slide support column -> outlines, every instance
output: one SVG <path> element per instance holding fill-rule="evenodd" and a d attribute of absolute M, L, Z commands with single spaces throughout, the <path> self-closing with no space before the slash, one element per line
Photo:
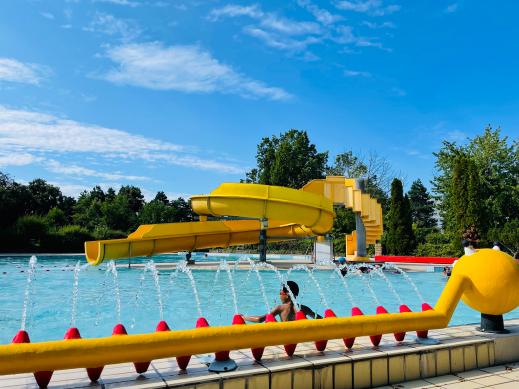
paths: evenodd
<path fill-rule="evenodd" d="M 361 217 L 360 212 L 356 212 L 355 217 L 356 225 L 357 257 L 367 257 L 366 240 L 366 231 Z M 359 190 L 365 191 L 365 179 L 356 179 L 356 185 Z"/>
<path fill-rule="evenodd" d="M 261 219 L 260 223 L 261 223 L 260 231 L 259 236 L 259 244 L 258 248 L 259 252 L 259 260 L 262 262 L 266 262 L 267 244 L 267 237 L 268 219 Z"/>

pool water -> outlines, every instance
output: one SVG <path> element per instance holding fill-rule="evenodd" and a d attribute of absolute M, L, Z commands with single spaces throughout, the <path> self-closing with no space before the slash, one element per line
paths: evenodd
<path fill-rule="evenodd" d="M 159 277 L 163 310 L 161 319 L 157 290 L 151 272 L 144 273 L 142 268 L 118 267 L 118 283 L 120 299 L 120 320 L 126 327 L 129 333 L 144 333 L 153 332 L 158 321 L 162 319 L 166 320 L 172 329 L 192 329 L 199 315 L 191 284 L 186 274 L 160 270 Z M 26 328 L 33 342 L 61 339 L 71 324 L 74 269 L 77 262 L 85 263 L 84 256 L 39 256 L 28 307 Z M 113 276 L 106 272 L 107 264 L 96 267 L 87 267 L 79 273 L 77 312 L 75 323 L 83 337 L 100 337 L 110 335 L 113 327 L 119 320 Z M 0 257 L 0 344 L 9 343 L 20 327 L 28 272 L 28 257 Z M 349 316 L 352 304 L 338 275 L 331 270 L 317 270 L 312 273 L 320 286 L 324 297 L 320 296 L 318 290 L 311 277 L 303 270 L 291 271 L 290 278 L 299 284 L 300 290 L 298 302 L 307 305 L 320 314 L 329 306 L 339 316 Z M 272 270 L 260 270 L 266 296 L 266 301 L 261 291 L 257 275 L 246 270 L 234 270 L 231 260 L 239 258 L 227 256 L 220 258 L 211 255 L 210 260 L 224 259 L 229 262 L 236 293 L 237 312 L 248 315 L 261 315 L 279 303 L 280 282 Z M 228 274 L 224 271 L 192 270 L 200 298 L 200 310 L 212 326 L 230 324 L 235 310 Z M 399 301 L 381 277 L 375 274 L 349 275 L 345 279 L 353 297 L 353 303 L 361 308 L 365 314 L 373 314 L 379 301 L 389 312 L 398 312 Z M 439 273 L 408 273 L 409 277 L 415 282 L 425 301 L 434 306 L 447 280 Z M 422 303 L 413 288 L 400 274 L 385 273 L 404 303 L 414 311 L 419 311 Z M 460 302 L 451 321 L 451 325 L 478 323 L 480 314 Z M 178 260 L 183 256 L 166 255 L 154 257 L 155 262 Z M 519 317 L 519 309 L 506 314 L 505 318 Z M 149 261 L 145 258 L 136 260 L 132 259 L 132 263 Z M 376 299 L 370 291 L 369 285 L 374 290 Z M 287 271 L 280 271 L 285 277 Z"/>

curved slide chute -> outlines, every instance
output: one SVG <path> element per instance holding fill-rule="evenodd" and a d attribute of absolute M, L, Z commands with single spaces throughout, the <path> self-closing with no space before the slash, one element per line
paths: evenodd
<path fill-rule="evenodd" d="M 312 180 L 300 190 L 276 186 L 239 183 L 224 183 L 209 194 L 192 196 L 191 203 L 193 210 L 201 216 L 202 221 L 194 222 L 142 225 L 125 239 L 104 240 L 85 242 L 85 251 L 88 262 L 95 266 L 108 259 L 119 259 L 140 256 L 149 256 L 160 253 L 195 250 L 258 243 L 262 220 L 268 220 L 267 235 L 268 241 L 273 242 L 325 234 L 332 228 L 335 215 L 333 207 L 339 204 L 359 212 L 365 225 L 367 242 L 372 243 L 380 238 L 382 231 L 382 213 L 380 205 L 368 195 L 355 188 L 355 180 L 336 176 L 320 180 Z M 245 218 L 254 220 L 230 220 L 206 221 L 207 216 Z"/>
<path fill-rule="evenodd" d="M 225 247 L 248 244 L 255 244 L 259 242 L 258 232 L 260 228 L 260 221 L 254 220 L 228 220 L 226 221 L 218 221 L 170 223 L 151 225 L 142 225 L 125 239 L 120 239 L 93 241 L 85 242 L 85 252 L 87 260 L 91 265 L 97 266 L 105 260 L 129 258 L 140 256 L 151 256 L 156 254 L 183 251 L 193 251 L 217 247 Z M 292 224 L 278 224 L 271 221 L 267 233 L 268 240 L 272 242 L 313 236 L 312 231 L 303 226 Z"/>

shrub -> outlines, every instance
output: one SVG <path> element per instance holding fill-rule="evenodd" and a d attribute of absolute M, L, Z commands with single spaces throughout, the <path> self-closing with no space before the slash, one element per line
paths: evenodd
<path fill-rule="evenodd" d="M 416 250 L 416 255 L 419 256 L 447 257 L 458 257 L 462 255 L 461 246 L 459 243 L 452 243 L 457 241 L 452 239 L 448 235 L 443 233 L 437 232 L 433 232 L 426 236 L 425 243 L 419 244 Z"/>
<path fill-rule="evenodd" d="M 46 220 L 44 217 L 35 215 L 26 215 L 28 216 L 23 216 L 17 219 L 15 226 L 15 230 L 21 242 L 24 242 L 26 247 L 31 248 L 35 246 L 39 246 L 41 241 L 47 236 L 49 228 Z"/>

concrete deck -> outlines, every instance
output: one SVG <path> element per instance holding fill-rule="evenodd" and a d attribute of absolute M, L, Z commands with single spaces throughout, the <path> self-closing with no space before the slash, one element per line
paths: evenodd
<path fill-rule="evenodd" d="M 174 358 L 154 360 L 146 373 L 142 375 L 135 374 L 133 364 L 129 363 L 106 366 L 98 383 L 90 383 L 84 369 L 74 369 L 55 372 L 48 388 L 134 388 L 245 389 L 267 388 L 272 389 L 327 388 L 331 389 L 376 387 L 381 386 L 397 388 L 414 388 L 443 386 L 453 388 L 466 388 L 495 387 L 506 388 L 510 387 L 519 388 L 519 366 L 507 364 L 519 361 L 519 319 L 507 321 L 505 325 L 512 332 L 502 335 L 484 334 L 474 331 L 474 324 L 431 331 L 429 336 L 440 341 L 437 345 L 424 345 L 414 342 L 414 334 L 408 334 L 404 342 L 396 343 L 391 335 L 384 335 L 380 346 L 373 349 L 367 337 L 358 338 L 352 351 L 347 351 L 341 339 L 329 341 L 325 353 L 317 352 L 312 342 L 299 344 L 293 357 L 287 357 L 282 346 L 267 347 L 261 362 L 255 362 L 249 350 L 232 351 L 231 356 L 238 364 L 238 370 L 222 373 L 212 373 L 207 371 L 207 362 L 211 355 L 201 355 L 193 357 L 186 371 L 180 371 Z M 32 374 L 0 376 L 0 388 L 37 388 Z"/>

